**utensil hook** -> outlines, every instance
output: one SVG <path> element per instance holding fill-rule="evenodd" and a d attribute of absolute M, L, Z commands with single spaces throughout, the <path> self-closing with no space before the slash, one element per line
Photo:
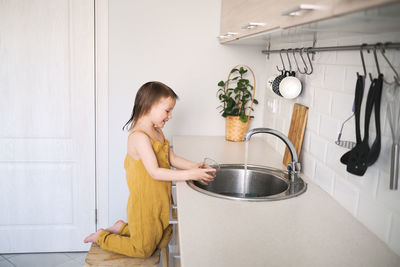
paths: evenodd
<path fill-rule="evenodd" d="M 389 44 L 387 43 L 385 44 L 379 43 L 376 45 L 380 47 L 380 51 L 382 56 L 383 56 L 385 60 L 393 71 L 395 73 L 394 80 L 393 82 L 389 82 L 384 79 L 384 82 L 388 84 L 392 84 L 396 83 L 399 84 L 399 75 L 397 71 L 396 71 L 394 67 L 388 59 L 385 54 L 385 45 Z"/>
<path fill-rule="evenodd" d="M 311 68 L 310 72 L 305 73 L 309 75 L 313 73 L 313 68 L 311 60 L 309 55 L 310 51 L 310 49 L 313 47 L 308 47 L 310 48 L 304 48 L 307 55 L 308 60 L 310 65 L 310 70 Z"/>
<path fill-rule="evenodd" d="M 291 62 L 289 56 L 289 51 L 293 49 L 290 49 L 292 48 L 288 49 L 287 48 L 286 53 L 289 65 L 289 71 L 291 72 L 292 71 L 292 67 Z"/>
<path fill-rule="evenodd" d="M 283 69 L 279 69 L 279 68 L 277 65 L 276 67 L 278 71 L 283 72 L 281 71 L 286 71 L 286 69 L 282 56 L 282 51 L 286 50 L 285 49 L 281 49 L 279 53 L 280 57 L 283 67 Z"/>
<path fill-rule="evenodd" d="M 295 53 L 297 52 L 295 51 L 299 51 L 299 55 L 301 51 L 301 50 L 297 48 L 296 48 L 294 49 L 293 50 L 293 57 L 295 61 L 295 63 L 297 67 L 297 71 L 302 74 L 306 74 L 307 71 L 306 64 L 303 57 L 301 55 L 302 61 L 303 59 L 304 68 L 304 72 L 301 71 L 298 64 Z"/>
<path fill-rule="evenodd" d="M 305 74 L 308 74 L 308 67 L 306 62 L 303 56 L 303 53 L 305 50 L 304 46 L 303 48 L 299 49 L 300 50 L 299 54 L 300 54 L 302 60 L 305 67 L 304 66 L 305 72 Z"/>
<path fill-rule="evenodd" d="M 378 76 L 381 74 L 379 64 L 377 57 L 377 52 L 376 54 L 377 45 L 379 44 L 376 44 L 373 49 L 373 53 L 375 62 L 377 68 Z M 373 80 L 372 75 L 370 72 L 369 74 L 371 81 Z M 369 52 L 371 51 L 367 50 L 369 54 Z"/>
<path fill-rule="evenodd" d="M 367 77 L 367 75 L 365 63 L 363 52 L 364 47 L 368 44 L 366 44 L 365 43 L 361 45 L 360 49 L 360 53 L 362 64 L 364 75 L 364 77 Z M 359 76 L 359 74 L 357 71 L 357 76 Z M 372 80 L 371 81 L 372 83 Z"/>

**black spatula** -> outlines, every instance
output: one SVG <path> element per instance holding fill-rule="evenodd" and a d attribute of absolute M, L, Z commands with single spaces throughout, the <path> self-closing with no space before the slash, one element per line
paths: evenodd
<path fill-rule="evenodd" d="M 365 76 L 359 75 L 358 76 L 356 84 L 354 103 L 355 107 L 354 114 L 355 112 L 355 120 L 356 140 L 356 145 L 361 143 L 362 142 L 360 130 L 360 118 L 361 106 L 363 97 L 365 82 Z M 347 164 L 348 163 L 348 159 L 351 152 L 351 150 L 347 152 L 340 158 L 340 160 L 343 164 Z"/>
<path fill-rule="evenodd" d="M 364 131 L 364 136 L 363 141 L 355 146 L 350 152 L 348 159 L 347 166 L 346 170 L 350 173 L 360 176 L 364 175 L 368 167 L 368 159 L 370 150 L 369 143 L 369 127 L 370 119 L 375 100 L 375 93 L 377 85 L 377 79 L 374 79 L 370 87 L 368 94 L 366 105 Z"/>

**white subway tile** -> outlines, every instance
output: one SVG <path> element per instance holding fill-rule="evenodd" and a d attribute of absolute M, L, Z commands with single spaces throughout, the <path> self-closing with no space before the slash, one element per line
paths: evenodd
<path fill-rule="evenodd" d="M 391 152 L 393 141 L 392 143 L 392 138 L 387 138 L 389 137 L 382 136 L 381 141 L 381 148 L 379 156 L 377 160 L 372 167 L 378 168 L 382 170 L 387 171 L 390 169 L 391 156 Z"/>
<path fill-rule="evenodd" d="M 400 215 L 395 213 L 392 217 L 391 227 L 389 235 L 389 240 L 388 244 L 391 249 L 397 254 L 400 256 Z"/>
<path fill-rule="evenodd" d="M 305 131 L 303 139 L 302 150 L 309 151 L 310 149 L 310 132 L 306 130 Z"/>
<path fill-rule="evenodd" d="M 376 198 L 379 180 L 379 171 L 377 168 L 369 167 L 366 172 L 363 176 L 358 176 L 347 172 L 346 177 L 349 182 L 353 184 L 360 189 L 360 191 L 374 199 Z"/>
<path fill-rule="evenodd" d="M 302 91 L 298 98 L 296 98 L 296 101 L 301 104 L 305 106 L 309 107 L 313 105 L 314 93 L 314 88 L 311 86 L 307 86 L 305 79 L 301 79 L 302 87 Z"/>
<path fill-rule="evenodd" d="M 345 74 L 343 88 L 345 93 L 349 94 L 353 96 L 352 98 L 354 101 L 354 97 L 357 80 L 357 73 L 358 71 L 360 75 L 364 75 L 362 67 L 360 62 L 360 65 L 354 66 L 345 66 Z"/>
<path fill-rule="evenodd" d="M 341 163 L 340 159 L 344 153 L 345 154 L 348 150 L 335 144 L 336 143 L 328 143 L 327 150 L 326 162 L 329 167 L 342 177 L 346 177 L 346 168 L 347 166 Z"/>
<path fill-rule="evenodd" d="M 339 121 L 328 116 L 326 116 L 322 114 L 320 117 L 320 128 L 319 132 L 320 136 L 324 137 L 329 143 L 333 143 L 337 139 L 337 135 L 340 129 L 340 123 Z"/>
<path fill-rule="evenodd" d="M 273 97 L 271 97 L 267 96 L 267 100 L 265 102 L 266 112 L 264 113 L 273 114 L 277 114 L 279 111 L 279 107 L 280 103 L 277 98 Z"/>
<path fill-rule="evenodd" d="M 387 172 L 381 170 L 379 176 L 379 180 L 377 194 L 376 198 L 378 199 L 376 200 L 392 210 L 393 211 L 395 211 L 400 214 L 400 190 L 390 190 L 390 170 Z"/>
<path fill-rule="evenodd" d="M 332 95 L 330 91 L 319 88 L 316 88 L 315 90 L 314 99 L 314 103 L 313 105 L 316 111 L 329 115 L 331 112 Z"/>
<path fill-rule="evenodd" d="M 340 51 L 339 53 L 338 51 L 336 63 L 338 64 L 347 65 L 352 65 L 357 64 L 360 60 L 360 55 L 358 51 Z M 359 45 L 362 43 L 361 40 L 361 36 L 347 36 L 349 37 L 340 38 L 338 41 L 338 45 Z"/>
<path fill-rule="evenodd" d="M 358 204 L 359 194 L 359 190 L 353 185 L 347 181 L 343 177 L 336 175 L 335 176 L 335 181 L 334 192 L 333 197 L 344 207 L 351 213 L 355 216 L 356 214 Z"/>
<path fill-rule="evenodd" d="M 307 121 L 306 128 L 308 130 L 314 131 L 314 132 L 318 133 L 319 131 L 320 120 L 320 116 L 318 112 L 317 113 L 315 109 L 309 109 Z"/>
<path fill-rule="evenodd" d="M 334 172 L 323 164 L 323 163 L 317 160 L 316 163 L 315 173 L 314 180 L 318 185 L 328 193 L 333 196 L 334 188 Z"/>
<path fill-rule="evenodd" d="M 361 59 L 359 51 L 341 51 L 337 53 L 336 62 L 336 64 L 341 65 L 352 66 L 356 65 L 361 64 Z M 364 52 L 364 57 L 368 57 L 366 52 Z"/>
<path fill-rule="evenodd" d="M 394 66 L 397 71 L 400 66 L 400 56 L 398 52 L 393 50 L 388 51 L 387 50 L 386 55 L 388 55 L 388 57 L 393 66 Z"/>
<path fill-rule="evenodd" d="M 336 62 L 336 56 L 337 52 L 335 51 L 332 51 L 328 52 L 322 52 L 318 53 L 318 51 L 315 55 L 315 60 L 313 61 L 319 64 L 335 64 Z M 333 46 L 337 46 L 337 40 L 335 39 L 328 39 L 324 40 L 317 40 L 316 44 L 315 45 L 319 47 L 326 47 Z"/>
<path fill-rule="evenodd" d="M 277 138 L 273 136 L 271 136 L 275 141 L 275 147 L 274 147 L 276 151 L 282 155 L 284 155 L 285 149 L 286 147 L 282 141 Z M 286 128 L 285 124 L 288 124 L 285 120 L 281 118 L 276 121 L 276 130 L 277 130 L 285 134 L 286 136 L 286 134 L 284 131 L 285 127 Z"/>
<path fill-rule="evenodd" d="M 319 87 L 323 86 L 324 82 L 325 65 L 315 64 L 313 64 L 313 72 L 311 75 L 307 75 L 306 80 L 306 86 Z"/>
<path fill-rule="evenodd" d="M 364 225 L 374 233 L 382 240 L 388 244 L 388 237 L 387 235 L 390 224 L 391 212 L 385 207 L 379 203 L 375 201 L 367 195 L 360 193 L 359 206 L 358 205 L 357 217 Z"/>
<path fill-rule="evenodd" d="M 314 180 L 315 168 L 316 165 L 314 157 L 309 153 L 302 151 L 301 156 L 299 160 L 301 164 L 301 172 L 305 174 L 309 179 Z"/>
<path fill-rule="evenodd" d="M 325 159 L 327 147 L 328 142 L 324 139 L 320 137 L 313 133 L 311 133 L 310 136 L 310 153 L 316 158 L 323 162 L 325 162 Z"/>
<path fill-rule="evenodd" d="M 338 45 L 356 45 L 361 44 L 363 36 L 359 35 L 352 34 L 345 36 L 344 36 L 338 39 Z"/>
<path fill-rule="evenodd" d="M 293 108 L 293 103 L 287 100 L 282 98 L 281 104 L 280 115 L 281 115 L 289 120 L 291 119 L 292 112 Z"/>
<path fill-rule="evenodd" d="M 324 81 L 324 83 L 323 87 L 334 91 L 343 91 L 344 85 L 345 72 L 345 68 L 343 66 L 337 65 L 326 65 Z"/>
<path fill-rule="evenodd" d="M 342 121 L 343 121 L 353 114 L 352 107 L 353 109 L 354 95 L 341 93 L 334 92 L 332 95 L 332 117 L 333 117 Z"/>

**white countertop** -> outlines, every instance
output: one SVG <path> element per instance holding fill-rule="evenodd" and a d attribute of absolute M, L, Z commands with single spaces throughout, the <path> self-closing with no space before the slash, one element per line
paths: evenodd
<path fill-rule="evenodd" d="M 308 185 L 307 192 L 297 197 L 280 201 L 260 202 L 244 202 L 211 197 L 191 189 L 185 182 L 177 182 L 177 197 L 181 266 L 186 267 L 207 267 L 308 266 L 400 266 L 400 257 L 390 250 L 386 244 L 380 240 L 341 206 L 329 195 L 318 186 L 301 175 Z M 244 143 L 225 142 L 224 137 L 196 136 L 174 136 L 173 141 L 174 153 L 184 157 L 199 162 L 205 157 L 210 157 L 221 163 L 244 163 Z M 270 167 L 283 168 L 282 159 L 264 140 L 253 137 L 249 146 L 249 164 L 265 165 Z"/>

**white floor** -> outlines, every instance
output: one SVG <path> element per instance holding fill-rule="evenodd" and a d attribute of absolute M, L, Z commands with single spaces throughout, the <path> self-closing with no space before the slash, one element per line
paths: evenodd
<path fill-rule="evenodd" d="M 0 255 L 0 267 L 82 267 L 85 263 L 85 259 L 88 252 L 71 252 L 67 253 L 43 253 L 21 254 L 4 254 Z"/>

